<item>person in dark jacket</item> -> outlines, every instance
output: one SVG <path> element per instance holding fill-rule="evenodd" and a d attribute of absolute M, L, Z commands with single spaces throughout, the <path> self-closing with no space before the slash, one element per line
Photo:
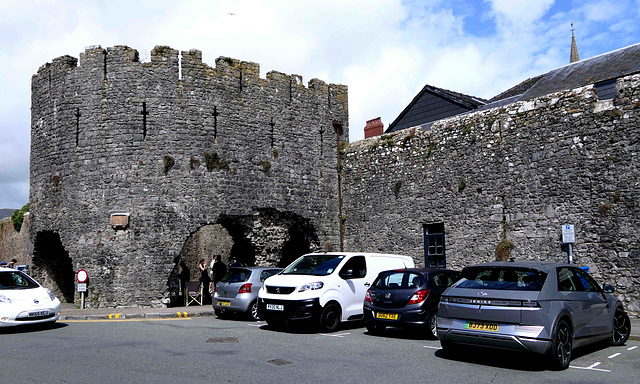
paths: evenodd
<path fill-rule="evenodd" d="M 205 259 L 201 259 L 197 267 L 201 270 L 200 282 L 204 291 L 203 295 L 205 296 L 205 301 L 208 301 L 211 295 L 211 280 L 208 269 L 206 265 Z"/>
<path fill-rule="evenodd" d="M 211 278 L 212 284 L 211 282 L 212 287 L 209 291 L 215 292 L 215 286 L 222 278 L 227 272 L 227 268 L 225 264 L 220 259 L 220 255 L 214 255 L 211 264 Z"/>

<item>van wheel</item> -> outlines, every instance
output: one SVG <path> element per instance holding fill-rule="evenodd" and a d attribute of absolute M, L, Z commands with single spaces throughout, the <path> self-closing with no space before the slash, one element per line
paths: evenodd
<path fill-rule="evenodd" d="M 433 312 L 430 316 L 427 323 L 428 328 L 427 337 L 431 339 L 438 339 L 437 328 L 437 312 Z"/>
<path fill-rule="evenodd" d="M 558 324 L 557 328 L 553 337 L 549 358 L 553 368 L 560 370 L 567 369 L 571 361 L 572 351 L 572 341 L 571 328 L 565 320 L 561 320 Z"/>
<path fill-rule="evenodd" d="M 283 328 L 285 323 L 283 320 L 271 319 L 266 319 L 266 322 L 269 327 L 270 328 L 275 330 Z"/>
<path fill-rule="evenodd" d="M 338 329 L 340 322 L 340 310 L 338 306 L 334 304 L 327 304 L 322 310 L 320 316 L 320 327 L 323 331 L 328 332 L 332 332 Z"/>
<path fill-rule="evenodd" d="M 608 343 L 613 346 L 619 346 L 625 344 L 628 339 L 630 335 L 631 328 L 630 321 L 628 314 L 622 310 L 618 309 L 615 313 L 613 320 L 613 326 L 612 335 Z"/>

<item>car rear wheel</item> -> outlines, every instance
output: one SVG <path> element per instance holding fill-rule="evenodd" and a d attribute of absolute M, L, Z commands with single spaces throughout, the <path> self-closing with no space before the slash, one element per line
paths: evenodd
<path fill-rule="evenodd" d="M 613 322 L 613 326 L 612 335 L 609 344 L 615 346 L 619 346 L 625 344 L 628 339 L 630 335 L 631 327 L 630 323 L 630 319 L 626 312 L 620 309 L 615 312 Z"/>
<path fill-rule="evenodd" d="M 370 323 L 368 323 L 365 325 L 369 333 L 372 335 L 378 336 L 383 334 L 386 328 L 386 325 L 382 324 Z"/>
<path fill-rule="evenodd" d="M 438 338 L 437 329 L 437 313 L 435 312 L 430 315 L 430 316 L 427 323 L 428 329 L 427 337 L 431 339 L 436 339 Z"/>
<path fill-rule="evenodd" d="M 558 324 L 553 339 L 549 358 L 553 368 L 561 370 L 568 368 L 572 354 L 572 341 L 571 328 L 565 320 L 561 320 Z"/>
<path fill-rule="evenodd" d="M 223 318 L 225 314 L 223 310 L 215 308 L 214 311 L 215 315 L 219 318 Z"/>
<path fill-rule="evenodd" d="M 255 320 L 260 320 L 260 318 L 258 312 L 258 305 L 257 300 L 253 302 L 252 302 L 249 307 L 249 315 Z"/>
<path fill-rule="evenodd" d="M 340 311 L 338 306 L 334 304 L 327 304 L 322 310 L 320 316 L 320 327 L 323 331 L 328 332 L 332 332 L 338 329 L 340 322 Z"/>

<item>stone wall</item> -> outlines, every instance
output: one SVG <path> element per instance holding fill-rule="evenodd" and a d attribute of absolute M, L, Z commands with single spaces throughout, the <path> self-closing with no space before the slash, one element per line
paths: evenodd
<path fill-rule="evenodd" d="M 0 261 L 8 262 L 14 258 L 18 261 L 18 265 L 29 265 L 31 262 L 31 244 L 29 240 L 29 213 L 25 213 L 23 221 L 20 231 L 16 231 L 10 218 L 0 220 Z"/>
<path fill-rule="evenodd" d="M 618 79 L 616 101 L 599 101 L 595 89 L 591 86 L 451 118 L 436 123 L 431 131 L 409 129 L 396 133 L 353 143 L 345 153 L 343 194 L 345 211 L 346 249 L 411 254 L 419 265 L 425 264 L 423 224 L 444 222 L 447 267 L 458 269 L 470 264 L 495 260 L 497 248 L 504 238 L 514 244 L 509 257 L 518 260 L 542 260 L 567 261 L 567 255 L 561 248 L 561 229 L 563 224 L 575 224 L 574 262 L 581 266 L 588 266 L 598 281 L 611 283 L 630 311 L 637 314 L 640 310 L 640 235 L 637 230 L 640 226 L 640 75 Z"/>
<path fill-rule="evenodd" d="M 80 55 L 80 61 L 67 55 L 41 67 L 32 80 L 32 124 L 30 182 L 31 239 L 34 244 L 34 276 L 58 286 L 56 292 L 68 291 L 70 283 L 61 279 L 84 267 L 90 274 L 87 306 L 161 306 L 167 304 L 167 280 L 187 239 L 204 225 L 237 225 L 236 220 L 259 219 L 266 208 L 280 217 L 296 219 L 284 223 L 308 222 L 308 239 L 315 241 L 306 248 L 333 247 L 339 243 L 335 121 L 342 122 L 341 140 L 348 139 L 347 87 L 312 79 L 305 87 L 301 76 L 272 72 L 260 79 L 259 64 L 220 57 L 213 68 L 203 63 L 200 50 L 181 51 L 159 46 L 151 52 L 151 63 L 139 63 L 137 50 L 122 46 L 108 48 L 92 47 Z M 109 222 L 112 213 L 129 214 L 129 224 L 123 229 L 114 228 Z M 47 255 L 46 248 L 60 242 L 56 256 Z M 282 255 L 259 256 L 266 264 Z M 275 235 L 276 241 L 287 242 L 287 234 Z"/>

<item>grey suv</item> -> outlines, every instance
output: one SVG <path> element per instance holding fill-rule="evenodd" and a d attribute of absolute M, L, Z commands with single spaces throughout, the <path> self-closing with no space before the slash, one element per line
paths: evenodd
<path fill-rule="evenodd" d="M 554 368 L 563 369 L 568 368 L 574 347 L 605 340 L 612 345 L 623 345 L 630 335 L 630 320 L 619 299 L 612 295 L 613 287 L 606 285 L 603 290 L 588 273 L 574 265 L 548 262 L 495 262 L 467 267 L 462 270 L 462 279 L 443 293 L 438 309 L 437 328 L 438 336 L 445 352 L 453 352 L 461 345 L 474 345 L 529 352 L 548 355 Z"/>

